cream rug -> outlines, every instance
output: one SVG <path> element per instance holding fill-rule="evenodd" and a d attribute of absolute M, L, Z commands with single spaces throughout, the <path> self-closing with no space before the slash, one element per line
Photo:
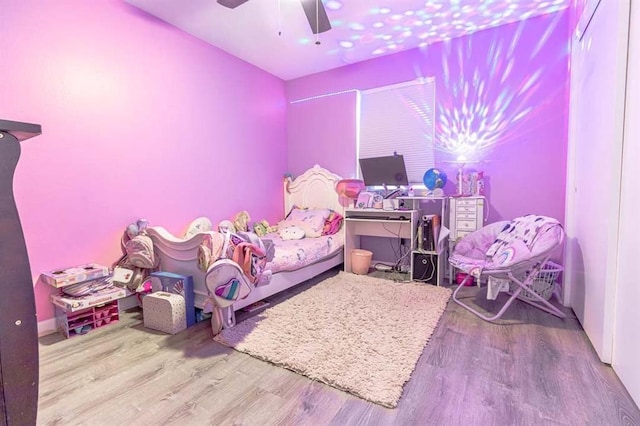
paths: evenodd
<path fill-rule="evenodd" d="M 222 332 L 214 340 L 261 359 L 286 368 L 386 407 L 395 408 L 402 394 L 404 383 L 408 381 L 423 350 L 443 313 L 451 293 L 450 289 L 418 283 L 398 283 L 383 279 L 340 272 L 340 273 L 277 305 Z"/>

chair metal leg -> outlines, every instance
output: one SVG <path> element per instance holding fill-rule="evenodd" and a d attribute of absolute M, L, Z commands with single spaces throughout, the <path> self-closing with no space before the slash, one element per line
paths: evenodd
<path fill-rule="evenodd" d="M 486 321 L 492 322 L 500 318 L 508 308 L 514 300 L 515 300 L 522 290 L 521 288 L 516 289 L 507 302 L 505 303 L 497 314 L 493 316 L 489 316 L 485 315 L 479 311 L 464 303 L 459 299 L 457 297 L 458 292 L 464 285 L 468 277 L 466 277 L 453 293 L 452 298 L 454 301 L 456 303 L 477 316 Z"/>
<path fill-rule="evenodd" d="M 459 291 L 466 283 L 470 276 L 469 274 L 458 286 L 453 293 L 452 298 L 456 303 L 477 316 L 486 321 L 491 322 L 501 318 L 504 313 L 523 290 L 527 290 L 543 303 L 542 304 L 532 301 L 521 299 L 520 300 L 560 318 L 566 318 L 565 314 L 542 297 L 534 292 L 524 283 L 515 278 L 510 272 L 508 275 L 510 279 L 518 285 L 518 287 L 511 295 L 501 308 L 498 313 L 493 316 L 486 315 L 461 301 L 457 296 Z M 526 282 L 529 278 L 527 276 Z"/>
<path fill-rule="evenodd" d="M 527 290 L 537 301 L 533 301 L 524 299 L 519 299 L 528 304 L 551 314 L 563 319 L 567 317 L 564 313 L 541 296 L 530 289 L 527 285 L 516 278 L 509 272 L 508 276 L 514 283 L 518 285 L 518 293 L 523 290 Z M 530 274 L 525 281 L 529 281 Z"/>

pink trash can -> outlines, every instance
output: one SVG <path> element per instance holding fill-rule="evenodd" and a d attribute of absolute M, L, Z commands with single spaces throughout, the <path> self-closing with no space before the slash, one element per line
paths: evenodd
<path fill-rule="evenodd" d="M 351 253 L 351 270 L 354 274 L 365 275 L 368 273 L 370 266 L 373 253 L 371 251 L 359 249 L 354 249 Z"/>

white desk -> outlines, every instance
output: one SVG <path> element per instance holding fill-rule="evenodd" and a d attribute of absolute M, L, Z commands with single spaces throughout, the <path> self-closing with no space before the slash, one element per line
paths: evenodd
<path fill-rule="evenodd" d="M 360 236 L 369 236 L 410 239 L 411 243 L 415 242 L 419 214 L 418 210 L 393 210 L 371 209 L 361 209 L 347 208 L 345 212 L 344 226 L 345 238 L 344 263 L 344 270 L 351 273 L 351 253 L 353 249 L 360 248 Z"/>

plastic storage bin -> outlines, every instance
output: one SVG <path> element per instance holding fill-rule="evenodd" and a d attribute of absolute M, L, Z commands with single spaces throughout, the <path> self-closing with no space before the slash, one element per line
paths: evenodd
<path fill-rule="evenodd" d="M 354 274 L 365 275 L 368 273 L 370 266 L 373 253 L 371 251 L 359 249 L 354 249 L 351 254 L 351 269 Z"/>

